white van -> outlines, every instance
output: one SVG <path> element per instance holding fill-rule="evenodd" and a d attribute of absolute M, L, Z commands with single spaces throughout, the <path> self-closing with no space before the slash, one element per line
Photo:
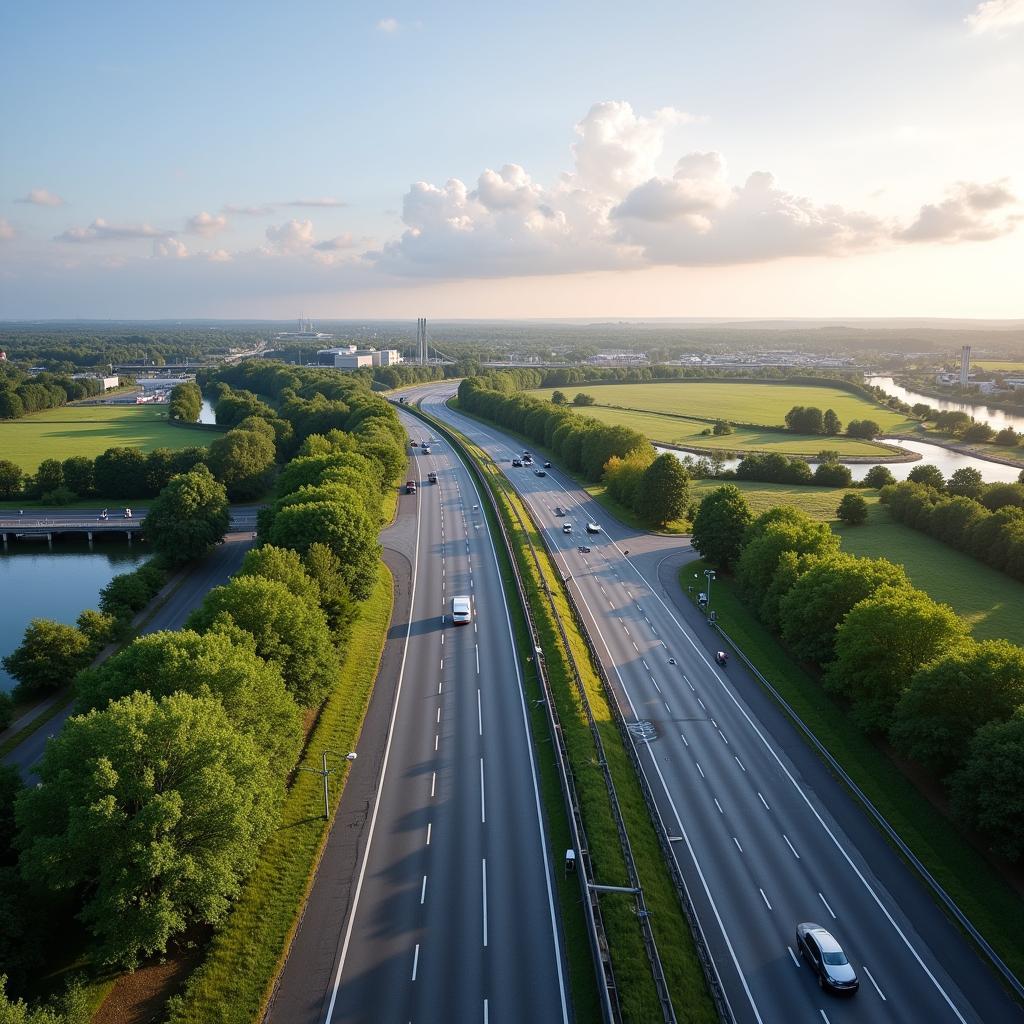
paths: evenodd
<path fill-rule="evenodd" d="M 470 597 L 467 595 L 453 597 L 452 602 L 452 618 L 453 624 L 470 624 L 472 617 Z"/>

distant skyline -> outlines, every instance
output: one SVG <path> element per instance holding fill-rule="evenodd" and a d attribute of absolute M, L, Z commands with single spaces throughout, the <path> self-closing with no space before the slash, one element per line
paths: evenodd
<path fill-rule="evenodd" d="M 471 3 L 360 5 L 255 2 L 141 7 L 116 0 L 98 6 L 56 2 L 7 8 L 1 15 L 4 156 L 0 163 L 0 318 L 399 318 L 660 318 L 1022 317 L 1020 269 L 1024 264 L 1024 0 L 871 0 L 855 5 L 656 2 L 546 5 L 527 0 L 510 13 Z"/>

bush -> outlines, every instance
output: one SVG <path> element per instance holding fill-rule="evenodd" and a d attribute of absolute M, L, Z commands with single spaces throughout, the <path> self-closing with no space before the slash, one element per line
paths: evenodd
<path fill-rule="evenodd" d="M 79 495 L 77 493 L 65 486 L 60 486 L 41 495 L 40 500 L 43 505 L 52 506 L 66 506 L 79 499 Z"/>
<path fill-rule="evenodd" d="M 868 515 L 868 506 L 863 496 L 851 493 L 845 494 L 839 505 L 837 511 L 838 518 L 849 525 L 860 525 L 866 522 Z"/>
<path fill-rule="evenodd" d="M 879 489 L 887 485 L 895 483 L 895 478 L 887 466 L 881 465 L 877 465 L 871 467 L 867 472 L 863 480 L 863 484 L 867 487 Z"/>
<path fill-rule="evenodd" d="M 68 682 L 80 669 L 85 667 L 91 655 L 89 638 L 75 627 L 49 620 L 32 619 L 25 631 L 21 645 L 2 660 L 3 667 L 18 681 L 17 696 L 30 696 L 52 692 Z"/>

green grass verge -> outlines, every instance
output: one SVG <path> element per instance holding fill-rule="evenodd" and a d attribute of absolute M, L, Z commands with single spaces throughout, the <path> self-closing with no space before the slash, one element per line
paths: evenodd
<path fill-rule="evenodd" d="M 887 756 L 850 722 L 849 718 L 823 690 L 815 678 L 800 668 L 782 645 L 756 618 L 740 598 L 734 579 L 720 575 L 715 583 L 714 601 L 720 624 L 837 760 L 1010 967 L 1019 976 L 1024 975 L 1024 936 L 1019 925 L 1024 913 L 1024 899 L 998 876 L 990 864 L 964 839 Z M 701 572 L 707 564 L 699 562 L 686 565 L 679 578 L 684 590 L 694 571 Z"/>
<path fill-rule="evenodd" d="M 904 566 L 913 584 L 926 592 L 936 600 L 949 604 L 964 620 L 978 639 L 1005 639 L 1024 646 L 1024 585 L 1002 573 L 922 532 L 893 521 L 883 507 L 875 506 L 866 525 L 855 527 L 833 524 L 844 551 L 872 558 L 883 557 Z"/>
<path fill-rule="evenodd" d="M 774 484 L 740 480 L 700 479 L 691 482 L 691 493 L 694 500 L 698 502 L 710 492 L 726 484 L 735 485 L 743 494 L 755 515 L 781 505 L 793 505 L 803 510 L 816 519 L 824 521 L 835 520 L 838 506 L 844 495 L 851 492 L 862 496 L 869 505 L 877 507 L 878 491 L 866 488 L 831 488 L 803 485 Z"/>
<path fill-rule="evenodd" d="M 524 507 L 493 462 L 479 448 L 464 442 L 482 469 L 496 485 L 540 639 L 574 775 L 596 878 L 606 884 L 628 884 L 624 860 L 604 780 L 596 768 L 596 751 L 581 698 L 574 683 L 569 658 L 576 662 L 600 734 L 634 855 L 668 985 L 679 1020 L 710 1023 L 718 1018 L 696 953 L 633 767 L 627 756 L 599 676 L 591 660 L 589 649 L 578 629 L 558 574 L 545 553 L 540 536 L 529 524 L 525 536 L 511 512 L 517 508 L 525 523 L 530 522 Z M 631 901 L 618 895 L 602 899 L 602 913 L 624 1020 L 654 1020 L 660 1016 L 660 1005 Z M 541 555 L 541 570 L 556 600 L 554 613 L 545 596 L 538 570 L 528 548 L 529 539 Z M 569 651 L 563 645 L 555 615 L 569 637 Z"/>
<path fill-rule="evenodd" d="M 208 445 L 220 434 L 217 430 L 184 429 L 167 421 L 167 406 L 118 405 L 114 406 L 68 406 L 29 415 L 20 419 L 0 421 L 0 447 L 6 458 L 32 473 L 44 459 L 65 459 L 71 456 L 95 457 L 111 447 L 131 447 L 146 452 L 163 447 L 173 449 Z"/>
<path fill-rule="evenodd" d="M 882 459 L 891 458 L 893 453 L 881 446 L 864 440 L 796 434 L 785 431 L 736 426 L 731 434 L 719 436 L 702 434 L 710 426 L 705 420 L 687 419 L 679 415 L 610 407 L 606 404 L 578 408 L 580 413 L 609 424 L 627 426 L 647 436 L 652 442 L 706 450 L 708 454 L 717 451 L 726 453 L 757 451 L 771 452 L 794 456 L 813 456 L 824 449 L 837 450 L 841 455 Z M 603 401 L 605 388 L 592 392 L 599 403 Z"/>
<path fill-rule="evenodd" d="M 283 805 L 282 823 L 261 852 L 259 864 L 247 880 L 225 923 L 217 930 L 203 963 L 193 972 L 182 995 L 169 1002 L 168 1024 L 213 1024 L 217 1022 L 248 1024 L 259 1019 L 289 944 L 318 857 L 328 831 L 323 815 L 322 780 L 311 773 L 299 771 Z M 376 674 L 392 610 L 391 575 L 382 563 L 375 590 L 364 604 L 347 647 L 338 686 L 327 700 L 308 743 L 305 761 L 318 769 L 322 749 L 352 750 L 357 740 Z M 341 790 L 335 778 L 332 800 L 336 809 Z"/>
<path fill-rule="evenodd" d="M 832 407 L 844 425 L 855 419 L 872 419 L 888 432 L 913 430 L 918 422 L 853 393 L 827 384 L 821 386 L 765 383 L 738 380 L 724 382 L 694 382 L 638 384 L 601 384 L 593 382 L 527 392 L 548 401 L 554 390 L 562 390 L 570 400 L 579 392 L 590 394 L 601 404 L 651 412 L 691 416 L 707 420 L 724 419 L 731 422 L 770 425 L 784 425 L 786 413 L 795 405 L 814 406 L 825 410 Z M 821 447 L 828 447 L 829 438 L 821 438 Z"/>

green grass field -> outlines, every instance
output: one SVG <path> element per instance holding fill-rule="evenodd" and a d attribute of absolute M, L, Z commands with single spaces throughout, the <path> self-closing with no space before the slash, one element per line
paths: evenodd
<path fill-rule="evenodd" d="M 705 421 L 688 419 L 651 412 L 639 412 L 596 406 L 579 409 L 581 413 L 607 423 L 631 427 L 656 442 L 715 451 L 729 452 L 757 450 L 791 455 L 812 456 L 824 449 L 838 450 L 844 456 L 886 457 L 891 454 L 886 449 L 867 441 L 837 437 L 827 437 L 793 434 L 783 431 L 737 427 L 732 434 L 718 436 L 701 434 L 709 425 Z"/>
<path fill-rule="evenodd" d="M 834 523 L 834 528 L 841 538 L 843 550 L 857 555 L 885 558 L 904 565 L 912 582 L 936 600 L 950 605 L 970 627 L 978 639 L 1002 638 L 1024 646 L 1024 585 L 941 542 L 911 528 L 891 521 L 886 511 L 877 505 L 871 512 L 868 523 L 860 527 L 849 527 Z"/>
<path fill-rule="evenodd" d="M 831 386 L 765 384 L 731 381 L 718 383 L 619 384 L 612 385 L 586 384 L 568 386 L 561 389 L 570 399 L 578 392 L 590 393 L 601 406 L 614 405 L 639 410 L 712 419 L 723 418 L 731 422 L 782 425 L 787 411 L 797 405 L 833 408 L 844 424 L 855 419 L 871 419 L 878 422 L 888 433 L 913 430 L 917 422 L 854 394 Z M 549 399 L 555 388 L 528 392 L 537 397 Z"/>
<path fill-rule="evenodd" d="M 218 432 L 171 425 L 167 419 L 167 406 L 118 405 L 114 406 L 70 406 L 34 414 L 18 420 L 0 422 L 0 457 L 12 461 L 26 471 L 33 472 L 43 460 L 50 458 L 64 459 L 73 456 L 95 457 L 111 447 L 134 447 L 146 452 L 163 447 L 174 449 L 207 445 L 218 436 Z"/>
<path fill-rule="evenodd" d="M 1008 359 L 1000 360 L 971 360 L 971 366 L 990 370 L 1003 370 L 1013 372 L 1020 372 L 1024 371 L 1024 361 Z"/>
<path fill-rule="evenodd" d="M 878 492 L 872 489 L 858 488 L 834 488 L 766 483 L 737 480 L 702 479 L 691 481 L 691 493 L 694 500 L 699 502 L 706 494 L 727 483 L 733 484 L 742 491 L 754 513 L 758 514 L 778 505 L 793 505 L 803 510 L 816 519 L 824 521 L 835 520 L 838 506 L 844 495 L 851 492 L 861 495 L 871 506 L 878 503 Z"/>

